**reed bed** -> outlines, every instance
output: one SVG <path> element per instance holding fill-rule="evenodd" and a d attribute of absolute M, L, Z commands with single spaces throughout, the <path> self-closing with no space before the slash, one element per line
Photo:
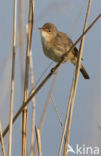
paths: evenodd
<path fill-rule="evenodd" d="M 14 0 L 14 7 L 13 28 L 13 34 L 12 61 L 11 80 L 10 101 L 10 109 L 9 122 L 7 126 L 2 133 L 1 125 L 0 128 L 0 138 L 3 156 L 6 156 L 5 148 L 4 143 L 4 139 L 8 132 L 9 132 L 8 152 L 8 156 L 11 156 L 12 148 L 12 141 L 13 125 L 21 114 L 22 114 L 22 144 L 21 155 L 24 156 L 28 155 L 35 156 L 37 155 L 37 151 L 38 149 L 38 156 L 42 156 L 42 146 L 41 135 L 43 127 L 44 126 L 47 113 L 50 102 L 50 100 L 53 104 L 60 124 L 62 129 L 62 133 L 59 150 L 58 152 L 58 156 L 61 156 L 63 151 L 63 155 L 66 156 L 68 155 L 68 147 L 70 135 L 72 117 L 73 113 L 75 99 L 77 90 L 79 75 L 81 60 L 83 51 L 85 36 L 94 25 L 101 17 L 101 14 L 98 15 L 88 27 L 87 28 L 88 19 L 90 14 L 90 10 L 92 2 L 92 0 L 88 0 L 88 6 L 84 25 L 83 32 L 70 49 L 64 55 L 61 59 L 59 63 L 58 63 L 52 68 L 51 69 L 45 78 L 41 81 L 42 77 L 44 74 L 49 68 L 51 64 L 49 66 L 40 77 L 36 84 L 35 85 L 34 78 L 35 76 L 33 71 L 34 71 L 32 56 L 32 51 L 31 47 L 33 34 L 34 16 L 35 2 L 34 0 L 29 0 L 29 9 L 28 18 L 27 37 L 26 53 L 25 64 L 25 71 L 24 78 L 23 93 L 24 95 L 22 103 L 16 114 L 13 116 L 14 91 L 15 81 L 14 77 L 15 77 L 15 67 L 16 45 L 16 37 L 17 15 L 17 0 Z M 72 82 L 71 89 L 68 101 L 65 120 L 65 124 L 63 125 L 61 118 L 53 97 L 53 93 L 57 79 L 58 75 L 58 70 L 63 62 L 64 62 L 65 56 L 73 50 L 73 49 L 80 41 L 80 47 L 79 51 L 80 51 L 77 61 L 76 67 L 75 68 Z M 36 102 L 35 97 L 37 94 L 41 89 L 48 81 L 52 76 L 53 74 L 53 79 L 47 98 L 40 121 L 38 126 L 36 126 Z M 28 153 L 28 147 L 29 143 L 27 143 L 28 113 L 28 106 L 30 102 L 30 105 L 32 100 L 33 111 L 32 116 L 32 129 L 30 130 L 31 136 L 30 149 L 30 153 Z M 22 36 L 19 36 L 20 49 L 23 53 L 24 55 L 24 45 L 23 28 L 24 22 L 21 21 L 24 20 L 23 13 L 21 13 L 20 22 L 20 35 Z M 21 12 L 23 9 L 23 4 L 22 2 L 20 3 L 21 7 Z M 31 89 L 29 92 L 29 84 L 31 84 Z M 64 144 L 64 150 L 63 147 L 63 142 Z M 23 68 L 22 71 L 24 70 Z"/>

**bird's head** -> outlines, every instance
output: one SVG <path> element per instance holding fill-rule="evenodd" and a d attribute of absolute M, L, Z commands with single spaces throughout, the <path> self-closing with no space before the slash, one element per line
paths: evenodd
<path fill-rule="evenodd" d="M 48 41 L 55 37 L 57 33 L 58 30 L 57 29 L 55 25 L 51 23 L 46 23 L 40 28 L 39 28 L 41 32 L 41 37 L 46 40 Z"/>

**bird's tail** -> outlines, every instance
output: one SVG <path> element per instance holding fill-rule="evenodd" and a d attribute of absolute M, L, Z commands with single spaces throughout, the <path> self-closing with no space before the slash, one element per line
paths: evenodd
<path fill-rule="evenodd" d="M 82 74 L 85 79 L 90 79 L 89 75 L 88 74 L 82 64 L 80 70 Z"/>

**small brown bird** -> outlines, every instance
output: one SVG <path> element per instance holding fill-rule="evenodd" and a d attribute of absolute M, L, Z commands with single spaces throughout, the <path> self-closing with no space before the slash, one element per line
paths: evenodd
<path fill-rule="evenodd" d="M 43 50 L 45 55 L 49 58 L 56 62 L 59 62 L 64 54 L 72 47 L 73 43 L 71 39 L 63 32 L 59 32 L 55 25 L 51 23 L 47 23 L 45 24 L 40 28 L 39 28 L 41 32 L 41 38 Z M 78 49 L 76 47 L 69 53 L 68 53 L 64 60 L 64 62 L 70 62 L 75 65 L 76 65 L 78 53 L 79 53 Z M 82 64 L 81 65 L 80 70 L 82 74 L 85 79 L 89 79 L 89 76 Z"/>

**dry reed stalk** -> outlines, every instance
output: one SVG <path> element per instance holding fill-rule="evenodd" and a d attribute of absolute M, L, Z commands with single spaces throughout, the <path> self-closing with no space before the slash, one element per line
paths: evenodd
<path fill-rule="evenodd" d="M 52 96 L 51 95 L 51 100 L 53 104 L 54 108 L 55 111 L 59 122 L 62 128 L 63 128 L 63 126 L 61 118 L 58 110 L 56 105 Z"/>
<path fill-rule="evenodd" d="M 40 130 L 39 129 L 35 127 L 36 132 L 36 136 L 38 148 L 38 156 L 42 156 L 41 143 Z"/>
<path fill-rule="evenodd" d="M 35 97 L 33 97 L 32 100 L 33 107 L 32 114 L 32 129 L 31 142 L 31 156 L 33 156 L 33 151 L 34 141 L 34 137 L 35 123 Z M 29 63 L 30 69 L 31 81 L 31 85 L 33 88 L 34 84 L 34 77 L 33 68 L 32 55 L 32 51 L 30 51 Z M 33 0 L 33 12 L 34 10 L 35 4 L 35 0 Z"/>
<path fill-rule="evenodd" d="M 27 40 L 27 47 L 26 54 L 26 58 L 25 67 L 26 65 L 25 70 L 25 75 L 24 90 L 24 102 L 26 102 L 28 98 L 28 87 L 29 71 L 29 59 L 31 47 L 32 36 L 33 24 L 33 0 L 29 0 L 29 10 L 28 25 Z M 25 156 L 26 154 L 26 141 L 27 125 L 27 114 L 28 108 L 26 107 L 28 106 L 24 107 L 22 114 L 22 156 Z"/>
<path fill-rule="evenodd" d="M 12 64 L 11 79 L 11 86 L 10 101 L 10 110 L 9 125 L 10 125 L 9 128 L 9 136 L 8 151 L 8 156 L 11 156 L 12 146 L 12 137 L 13 123 L 13 108 L 14 94 L 14 89 L 15 81 L 14 83 L 15 71 L 15 63 L 16 49 L 16 22 L 17 18 L 16 20 L 17 8 L 17 0 L 14 0 L 14 10 L 13 25 L 13 41 L 12 56 Z"/>
<path fill-rule="evenodd" d="M 72 98 L 73 92 L 74 87 L 73 88 L 72 86 L 75 86 L 74 85 L 75 71 L 74 74 L 73 79 L 70 93 L 68 104 L 67 107 L 66 117 L 65 118 L 65 123 L 63 127 L 63 130 L 61 138 L 60 145 L 59 149 L 58 156 L 61 156 L 62 148 L 65 135 L 66 128 L 69 115 L 70 107 Z"/>
<path fill-rule="evenodd" d="M 4 143 L 4 141 L 2 133 L 2 129 L 1 122 L 0 123 L 0 134 L 1 144 L 1 148 L 3 155 L 4 156 L 6 156 L 5 148 Z"/>
<path fill-rule="evenodd" d="M 13 123 L 14 123 L 21 113 L 23 111 L 24 107 L 26 107 L 28 104 L 32 99 L 39 91 L 43 86 L 49 79 L 53 74 L 59 67 L 62 63 L 64 60 L 64 58 L 62 58 L 62 60 L 58 63 L 56 65 L 49 73 L 45 78 L 39 85 L 35 90 L 33 93 L 32 91 L 32 93 L 29 97 L 26 102 L 23 103 L 23 104 L 19 109 L 13 118 Z M 99 19 L 100 17 L 101 19 L 101 14 L 99 14 L 95 19 L 86 30 L 77 40 L 73 45 L 71 49 L 66 53 L 68 53 L 73 49 L 82 38 L 92 27 Z M 3 137 L 6 135 L 9 129 L 9 123 L 3 132 Z"/>
<path fill-rule="evenodd" d="M 49 91 L 48 98 L 47 96 L 46 104 L 45 104 L 43 112 L 41 118 L 39 125 L 40 132 L 42 132 L 42 131 L 44 124 L 47 113 L 48 109 L 50 103 L 51 97 L 52 96 L 55 85 L 58 75 L 58 71 L 54 76 L 51 87 Z M 34 155 L 36 155 L 37 149 L 37 144 L 35 141 L 34 151 Z"/>
<path fill-rule="evenodd" d="M 25 1 L 21 0 L 19 6 L 20 4 L 19 9 L 19 20 L 18 18 L 19 22 L 18 20 L 19 24 L 19 43 L 20 55 L 21 69 L 21 77 L 22 83 L 21 81 L 22 86 L 22 90 L 24 87 L 24 30 L 23 32 L 24 24 L 24 2 Z M 23 90 L 21 91 L 23 92 Z"/>
<path fill-rule="evenodd" d="M 63 155 L 65 156 L 69 155 L 68 154 L 67 150 L 68 152 L 68 147 L 70 132 L 70 130 L 72 117 L 74 105 L 74 103 L 76 95 L 77 88 L 79 76 L 80 68 L 82 55 L 84 46 L 85 35 L 81 40 L 80 49 L 79 50 L 80 52 L 77 60 L 77 64 L 75 70 L 75 76 L 74 83 L 72 87 L 73 87 L 73 94 L 70 108 L 69 117 L 67 127 L 66 134 L 66 138 L 64 146 L 64 151 Z M 92 4 L 92 0 L 89 0 L 88 5 L 88 7 L 86 15 L 84 27 L 83 32 L 86 30 L 87 25 L 90 12 L 91 4 Z"/>
<path fill-rule="evenodd" d="M 31 142 L 31 154 L 29 155 L 33 156 L 34 154 L 33 155 L 34 151 L 33 149 L 34 147 L 34 142 L 35 136 L 34 138 L 35 126 L 35 106 L 36 108 L 35 101 L 35 97 L 33 97 L 32 100 L 33 107 L 32 114 L 32 129 Z M 30 67 L 31 81 L 31 86 L 34 86 L 34 76 L 33 69 L 32 56 L 32 52 L 30 52 Z"/>

